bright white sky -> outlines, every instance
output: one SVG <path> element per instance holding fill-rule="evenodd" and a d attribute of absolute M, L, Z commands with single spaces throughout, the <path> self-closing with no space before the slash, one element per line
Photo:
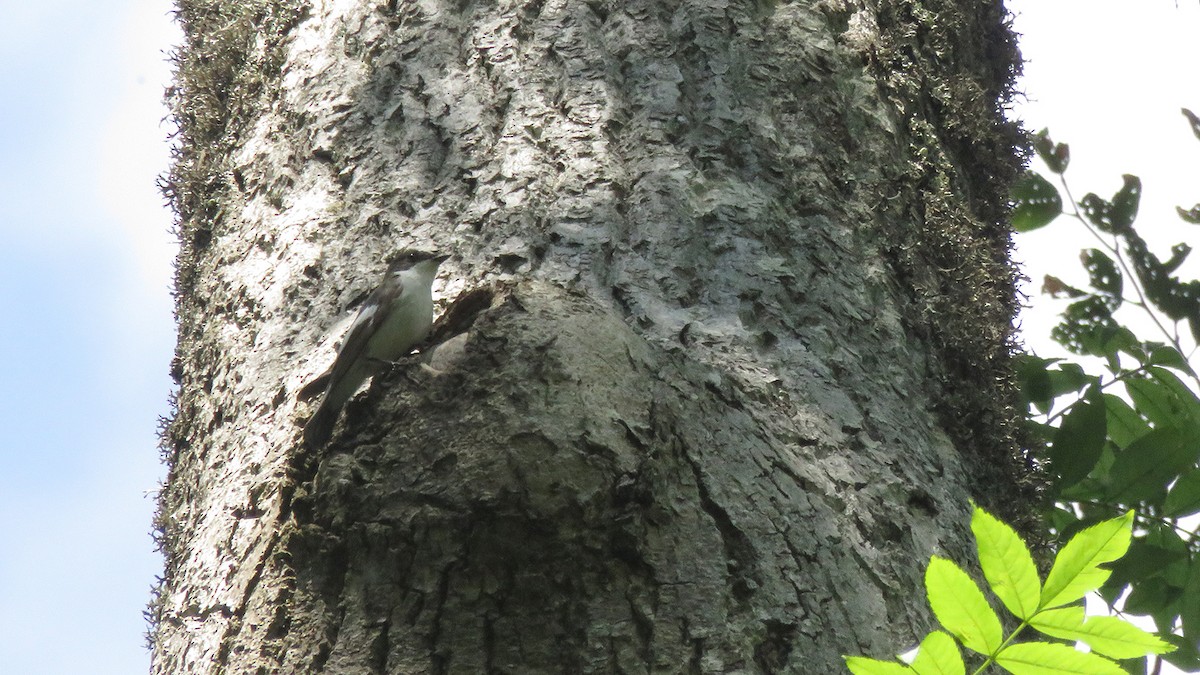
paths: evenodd
<path fill-rule="evenodd" d="M 161 94 L 170 73 L 163 55 L 178 39 L 167 0 L 0 0 L 0 233 L 0 307 L 10 320 L 0 325 L 0 479 L 0 660 L 5 673 L 121 675 L 147 671 L 142 612 L 160 562 L 149 537 L 154 490 L 163 473 L 156 447 L 156 418 L 166 414 L 173 326 L 169 293 L 173 250 L 168 230 L 171 221 L 154 184 L 168 160 Z M 1056 139 L 1072 143 L 1072 179 L 1078 193 L 1112 194 L 1126 171 L 1144 178 L 1143 228 L 1160 230 L 1164 247 L 1188 234 L 1173 216 L 1173 205 L 1200 203 L 1200 148 L 1178 111 L 1184 105 L 1200 111 L 1200 91 L 1185 88 L 1200 68 L 1200 10 L 1189 0 L 1176 7 L 1171 0 L 1011 0 L 1029 63 L 1025 88 L 1031 100 L 1017 110 L 1033 129 L 1049 125 Z M 1080 239 L 1054 238 L 1052 228 L 1020 239 L 1020 251 L 1037 283 L 1047 269 L 1072 279 Z M 1026 317 L 1027 339 L 1040 350 L 1053 320 L 1054 311 Z"/>

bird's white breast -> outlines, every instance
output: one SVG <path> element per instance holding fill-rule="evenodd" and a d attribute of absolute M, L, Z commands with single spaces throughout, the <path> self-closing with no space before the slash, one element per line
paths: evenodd
<path fill-rule="evenodd" d="M 427 336 L 432 323 L 433 305 L 430 289 L 430 280 L 425 279 L 417 270 L 409 270 L 399 274 L 406 290 L 398 300 L 383 325 L 378 328 L 368 344 L 367 350 L 370 357 L 381 360 L 394 361 L 406 355 Z"/>

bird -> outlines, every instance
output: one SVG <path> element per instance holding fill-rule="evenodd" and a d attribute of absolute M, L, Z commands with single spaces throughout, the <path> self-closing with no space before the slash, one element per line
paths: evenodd
<path fill-rule="evenodd" d="M 432 284 L 439 265 L 451 256 L 421 250 L 405 249 L 392 258 L 381 284 L 370 294 L 357 313 L 330 369 L 303 389 L 300 396 L 324 383 L 323 399 L 304 428 L 303 437 L 307 447 L 318 449 L 327 443 L 342 408 L 366 379 L 381 367 L 406 355 L 425 339 L 431 327 L 433 315 Z"/>

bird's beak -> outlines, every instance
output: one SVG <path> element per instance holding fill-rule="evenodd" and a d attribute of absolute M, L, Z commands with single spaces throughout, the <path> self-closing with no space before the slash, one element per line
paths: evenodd
<path fill-rule="evenodd" d="M 433 258 L 437 264 L 440 264 L 451 257 L 451 255 L 447 254 L 445 255 L 437 255 Z"/>

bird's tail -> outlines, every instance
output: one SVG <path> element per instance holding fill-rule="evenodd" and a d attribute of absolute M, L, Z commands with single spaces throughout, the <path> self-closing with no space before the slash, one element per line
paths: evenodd
<path fill-rule="evenodd" d="M 337 419 L 338 407 L 331 406 L 327 395 L 305 426 L 303 434 L 306 445 L 311 449 L 316 450 L 321 448 L 328 442 Z"/>

